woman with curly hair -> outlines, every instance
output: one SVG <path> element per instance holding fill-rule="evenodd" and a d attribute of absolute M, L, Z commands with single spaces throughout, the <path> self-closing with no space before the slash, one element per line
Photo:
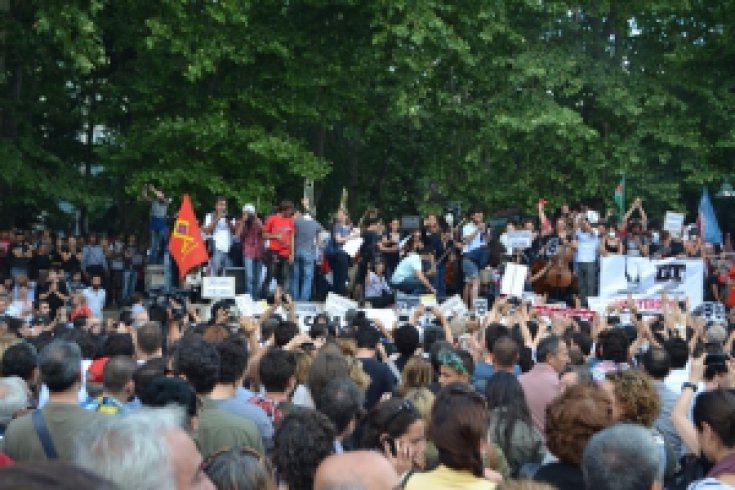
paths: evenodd
<path fill-rule="evenodd" d="M 616 422 L 622 422 L 638 424 L 648 428 L 651 432 L 657 445 L 662 451 L 662 461 L 665 465 L 664 480 L 668 481 L 677 471 L 677 457 L 671 447 L 662 434 L 653 426 L 661 411 L 661 400 L 652 379 L 642 371 L 631 369 L 627 370 L 607 373 L 605 380 L 601 384 L 602 389 L 608 393 L 613 404 L 613 416 Z"/>
<path fill-rule="evenodd" d="M 318 466 L 325 458 L 334 453 L 336 433 L 334 426 L 325 415 L 315 410 L 303 409 L 289 414 L 282 420 L 275 433 L 273 450 L 271 458 L 276 471 L 279 487 L 289 490 L 311 490 L 313 486 L 313 479 Z"/>
<path fill-rule="evenodd" d="M 591 437 L 613 423 L 612 410 L 612 403 L 608 395 L 601 389 L 591 385 L 577 385 L 569 388 L 562 394 L 551 402 L 547 408 L 545 421 L 546 440 L 548 449 L 559 461 L 542 465 L 534 476 L 534 480 L 550 484 L 561 490 L 576 490 L 585 488 L 581 465 L 584 448 Z"/>

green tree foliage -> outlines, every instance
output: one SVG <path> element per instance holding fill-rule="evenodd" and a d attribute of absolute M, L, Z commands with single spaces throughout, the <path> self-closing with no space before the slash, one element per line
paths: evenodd
<path fill-rule="evenodd" d="M 381 208 L 386 215 L 440 209 L 449 200 L 484 204 L 490 211 L 515 205 L 530 213 L 540 196 L 553 203 L 583 201 L 610 206 L 615 183 L 625 174 L 631 195 L 641 195 L 654 213 L 692 204 L 703 184 L 715 185 L 732 170 L 735 146 L 735 3 L 725 0 L 459 1 L 421 0 L 318 0 L 276 1 L 0 0 L 0 202 L 6 215 L 21 220 L 64 199 L 92 213 L 113 205 L 117 211 L 106 226 L 132 226 L 146 208 L 137 198 L 144 182 L 156 182 L 174 196 L 188 191 L 200 208 L 222 193 L 238 203 L 253 201 L 265 209 L 282 198 L 299 199 L 303 178 L 315 179 L 317 204 L 323 216 L 337 205 L 343 186 L 349 190 L 350 208 L 358 214 L 369 204 Z"/>

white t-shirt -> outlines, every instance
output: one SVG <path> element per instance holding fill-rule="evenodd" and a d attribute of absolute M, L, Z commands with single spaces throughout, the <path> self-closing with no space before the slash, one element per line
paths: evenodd
<path fill-rule="evenodd" d="M 480 248 L 485 245 L 484 237 L 484 233 L 477 233 L 472 240 L 467 244 L 463 246 L 463 253 L 467 253 Z M 462 236 L 463 240 L 473 234 L 477 229 L 477 225 L 473 222 L 465 224 L 462 228 Z"/>
<path fill-rule="evenodd" d="M 214 246 L 217 251 L 228 253 L 231 247 L 233 239 L 230 227 L 226 217 L 221 217 L 216 224 L 212 233 L 212 238 L 214 242 Z M 204 227 L 210 226 L 214 218 L 214 214 L 210 213 L 205 216 Z"/>
<path fill-rule="evenodd" d="M 579 263 L 592 263 L 596 261 L 599 242 L 598 237 L 591 233 L 587 233 L 580 230 L 577 230 L 575 234 L 575 238 L 577 242 L 576 261 Z"/>

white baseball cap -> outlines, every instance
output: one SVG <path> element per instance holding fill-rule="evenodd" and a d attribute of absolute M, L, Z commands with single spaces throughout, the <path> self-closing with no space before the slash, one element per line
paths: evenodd
<path fill-rule="evenodd" d="M 255 214 L 256 210 L 254 205 L 252 204 L 245 204 L 242 209 L 243 213 Z"/>

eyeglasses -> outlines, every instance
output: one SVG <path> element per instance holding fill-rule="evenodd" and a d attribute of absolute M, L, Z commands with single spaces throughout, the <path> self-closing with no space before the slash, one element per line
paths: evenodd
<path fill-rule="evenodd" d="M 217 451 L 208 456 L 201 464 L 201 470 L 205 472 L 209 469 L 218 458 L 228 453 L 235 452 L 239 452 L 243 455 L 256 459 L 261 465 L 265 467 L 268 472 L 271 473 L 271 469 L 270 464 L 264 456 L 250 447 L 243 446 L 235 448 L 224 448 Z"/>

